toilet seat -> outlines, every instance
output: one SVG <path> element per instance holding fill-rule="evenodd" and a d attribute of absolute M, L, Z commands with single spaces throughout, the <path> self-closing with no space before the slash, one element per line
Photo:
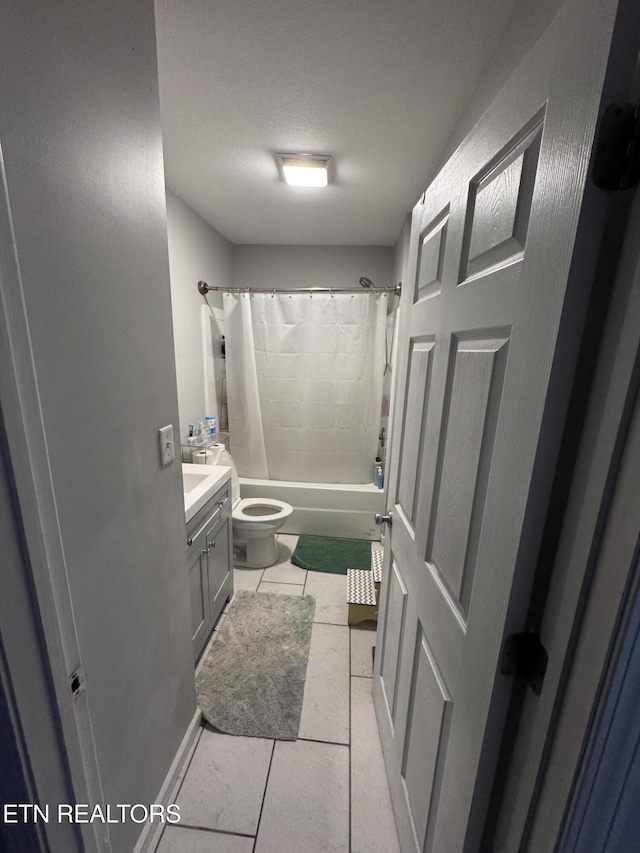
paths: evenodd
<path fill-rule="evenodd" d="M 232 513 L 233 520 L 238 521 L 254 523 L 258 522 L 271 523 L 284 520 L 291 515 L 292 509 L 291 505 L 281 501 L 273 499 L 261 498 L 242 498 L 233 504 Z"/>
<path fill-rule="evenodd" d="M 276 534 L 293 512 L 293 507 L 288 503 L 274 499 L 264 498 L 240 498 L 239 478 L 236 467 L 230 454 L 223 448 L 218 458 L 218 464 L 231 466 L 232 527 L 233 531 L 234 566 L 263 569 L 274 564 L 278 557 Z"/>

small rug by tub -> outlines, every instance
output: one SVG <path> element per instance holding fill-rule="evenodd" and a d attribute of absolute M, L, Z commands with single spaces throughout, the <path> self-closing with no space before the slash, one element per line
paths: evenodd
<path fill-rule="evenodd" d="M 270 593 L 255 593 L 239 590 L 235 595 L 223 622 L 196 679 L 197 700 L 205 719 L 218 730 L 230 734 L 284 740 L 296 740 L 299 728 L 315 605 L 313 596 L 293 596 Z"/>
<path fill-rule="evenodd" d="M 292 563 L 307 570 L 346 575 L 349 568 L 360 569 L 371 569 L 371 543 L 365 540 L 349 539 L 307 535 L 300 535 L 297 545 L 291 558 Z"/>

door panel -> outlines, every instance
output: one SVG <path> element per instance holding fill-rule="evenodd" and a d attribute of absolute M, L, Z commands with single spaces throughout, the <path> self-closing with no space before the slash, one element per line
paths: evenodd
<path fill-rule="evenodd" d="M 534 128 L 530 133 L 526 127 L 516 138 L 508 143 L 506 150 L 498 154 L 496 163 L 489 163 L 480 175 L 471 180 L 467 213 L 466 232 L 468 236 L 463 254 L 461 282 L 470 277 L 479 275 L 515 259 L 524 252 L 542 135 L 543 114 L 533 120 Z"/>
<path fill-rule="evenodd" d="M 439 294 L 443 276 L 443 268 L 445 253 L 449 211 L 447 207 L 436 219 L 429 224 L 421 237 L 418 261 L 418 269 L 416 277 L 415 301 L 419 301 Z"/>
<path fill-rule="evenodd" d="M 395 714 L 395 696 L 399 662 L 404 630 L 407 591 L 397 566 L 394 564 L 389 584 L 388 603 L 386 614 L 387 623 L 384 633 L 384 641 L 382 647 L 380 674 L 381 683 L 385 696 L 387 712 L 392 726 Z"/>
<path fill-rule="evenodd" d="M 411 817 L 416 840 L 425 837 L 438 753 L 446 751 L 445 711 L 451 704 L 451 698 L 427 641 L 422 625 L 418 624 L 412 670 L 412 688 L 409 700 L 402 772 L 406 793 L 407 804 Z"/>
<path fill-rule="evenodd" d="M 491 453 L 506 361 L 507 338 L 481 340 L 457 341 L 452 357 L 451 384 L 446 420 L 441 429 L 439 454 L 442 458 L 433 502 L 435 516 L 428 535 L 425 559 L 433 565 L 466 613 L 471 595 L 477 535 L 472 543 L 472 532 L 477 534 L 482 513 L 491 461 Z"/>
<path fill-rule="evenodd" d="M 398 394 L 394 431 L 399 438 L 392 450 L 388 509 L 394 521 L 387 537 L 374 682 L 374 697 L 403 853 L 459 853 L 478 849 L 511 684 L 498 668 L 504 633 L 521 629 L 535 561 L 595 259 L 591 246 L 581 256 L 580 276 L 573 255 L 579 221 L 594 236 L 604 213 L 604 199 L 584 190 L 615 16 L 610 4 L 586 0 L 567 0 L 560 14 L 414 208 L 411 239 L 400 310 Z"/>
<path fill-rule="evenodd" d="M 409 374 L 405 404 L 405 413 L 404 417 L 397 503 L 401 506 L 407 519 L 414 525 L 417 505 L 417 475 L 423 454 L 424 444 L 424 437 L 421 426 L 426 416 L 426 403 L 430 396 L 430 386 L 433 350 L 434 344 L 433 340 L 418 341 L 412 339 L 408 368 Z"/>

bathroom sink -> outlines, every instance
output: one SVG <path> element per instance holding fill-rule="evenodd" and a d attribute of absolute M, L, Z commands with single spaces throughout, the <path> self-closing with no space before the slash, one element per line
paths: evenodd
<path fill-rule="evenodd" d="M 194 489 L 202 484 L 205 479 L 210 476 L 211 472 L 209 471 L 205 471 L 201 473 L 185 472 L 183 469 L 183 490 L 185 494 L 189 493 Z"/>
<path fill-rule="evenodd" d="M 201 465 L 189 463 L 182 463 L 182 470 L 185 513 L 185 521 L 189 522 L 195 515 L 231 477 L 231 468 L 227 466 Z"/>

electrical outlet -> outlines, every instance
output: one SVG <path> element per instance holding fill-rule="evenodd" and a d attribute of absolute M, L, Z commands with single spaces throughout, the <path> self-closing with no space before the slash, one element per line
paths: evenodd
<path fill-rule="evenodd" d="M 172 462 L 175 458 L 175 450 L 173 429 L 173 425 L 168 425 L 158 430 L 159 440 L 161 465 L 164 466 Z"/>

